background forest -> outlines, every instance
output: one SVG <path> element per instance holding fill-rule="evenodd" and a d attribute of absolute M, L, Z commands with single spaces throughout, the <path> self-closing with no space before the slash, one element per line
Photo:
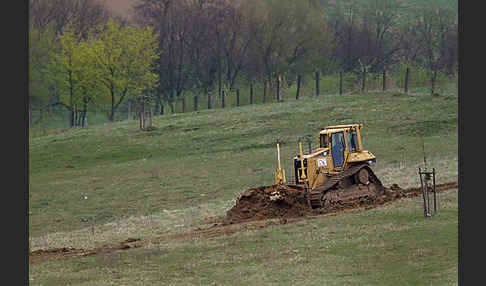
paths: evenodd
<path fill-rule="evenodd" d="M 385 89 L 439 93 L 451 86 L 457 89 L 458 57 L 458 7 L 456 1 L 436 0 L 333 0 L 182 0 L 141 0 L 135 1 L 128 17 L 113 14 L 102 2 L 94 0 L 29 0 L 29 111 L 31 132 L 68 128 L 90 124 L 136 118 L 143 108 L 154 115 L 288 100 L 321 95 Z"/>

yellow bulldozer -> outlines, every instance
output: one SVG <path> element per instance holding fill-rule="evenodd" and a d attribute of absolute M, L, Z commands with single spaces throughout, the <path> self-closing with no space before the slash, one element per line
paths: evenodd
<path fill-rule="evenodd" d="M 277 142 L 278 164 L 275 173 L 275 184 L 282 185 L 287 184 L 288 187 L 300 189 L 307 193 L 309 205 L 313 208 L 318 208 L 333 204 L 347 202 L 383 193 L 384 187 L 371 168 L 376 162 L 376 157 L 369 151 L 363 149 L 360 131 L 364 124 L 326 126 L 319 133 L 319 147 L 312 150 L 309 136 L 308 141 L 309 145 L 308 152 L 304 154 L 301 137 L 299 140 L 299 154 L 293 158 L 295 182 L 287 183 L 285 176 L 285 171 L 281 168 L 280 159 L 280 142 Z M 278 195 L 273 197 L 278 199 Z"/>

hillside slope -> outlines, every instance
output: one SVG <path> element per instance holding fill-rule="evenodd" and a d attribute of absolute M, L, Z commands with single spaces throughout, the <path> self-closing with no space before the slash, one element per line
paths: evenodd
<path fill-rule="evenodd" d="M 227 207 L 240 191 L 252 187 L 271 184 L 276 163 L 275 141 L 278 137 L 283 142 L 281 153 L 284 168 L 292 179 L 292 157 L 296 154 L 298 137 L 310 134 L 314 136 L 313 145 L 317 144 L 316 134 L 322 126 L 333 124 L 364 123 L 362 134 L 365 147 L 378 157 L 376 172 L 386 186 L 396 182 L 403 187 L 418 185 L 417 167 L 423 164 L 423 143 L 429 165 L 438 169 L 438 182 L 448 182 L 457 176 L 457 95 L 447 95 L 435 97 L 421 95 L 412 96 L 392 93 L 368 93 L 325 97 L 273 104 L 249 106 L 227 110 L 212 110 L 153 118 L 156 130 L 148 132 L 138 130 L 138 121 L 130 121 L 89 127 L 31 139 L 30 146 L 30 236 L 36 236 L 52 232 L 67 231 L 83 228 L 87 219 L 93 224 L 104 223 L 137 215 L 148 215 L 167 210 L 185 209 L 214 204 Z"/>
<path fill-rule="evenodd" d="M 457 95 L 407 95 L 396 93 L 365 93 L 241 107 L 162 116 L 154 119 L 155 131 L 139 131 L 137 120 L 88 127 L 30 139 L 29 216 L 30 251 L 52 249 L 85 249 L 131 241 L 154 241 L 142 247 L 80 258 L 30 264 L 29 270 L 30 285 L 51 285 L 149 285 L 153 284 L 284 285 L 407 285 L 454 284 L 457 280 L 458 212 L 457 189 L 439 195 L 439 215 L 427 220 L 422 215 L 421 198 L 405 199 L 384 207 L 332 217 L 308 219 L 290 223 L 266 221 L 256 224 L 235 226 L 239 230 L 213 236 L 211 226 L 232 207 L 239 192 L 250 187 L 272 184 L 276 160 L 275 140 L 280 137 L 283 166 L 292 180 L 292 157 L 296 154 L 298 137 L 317 133 L 321 127 L 332 124 L 363 123 L 362 135 L 365 148 L 373 152 L 378 158 L 376 172 L 386 186 L 396 183 L 402 187 L 419 186 L 418 167 L 423 165 L 423 142 L 429 167 L 437 168 L 437 183 L 458 181 Z M 184 234 L 202 228 L 208 229 L 207 236 L 185 239 Z M 318 143 L 314 135 L 313 146 Z"/>

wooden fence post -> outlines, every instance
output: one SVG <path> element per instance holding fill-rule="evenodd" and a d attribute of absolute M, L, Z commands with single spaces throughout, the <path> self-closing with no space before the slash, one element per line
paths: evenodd
<path fill-rule="evenodd" d="M 74 104 L 73 109 L 74 110 L 73 113 L 73 127 L 76 127 L 77 125 L 77 108 L 76 104 Z"/>
<path fill-rule="evenodd" d="M 131 100 L 129 100 L 128 103 L 128 120 L 130 120 L 131 116 Z"/>
<path fill-rule="evenodd" d="M 253 105 L 253 84 L 251 81 L 250 86 L 250 105 Z"/>
<path fill-rule="evenodd" d="M 152 128 L 152 104 L 150 104 L 149 107 L 149 127 Z"/>
<path fill-rule="evenodd" d="M 73 105 L 71 105 L 70 116 L 70 128 L 76 127 L 75 126 L 75 106 Z"/>
<path fill-rule="evenodd" d="M 385 91 L 386 91 L 386 69 L 384 66 L 383 71 L 383 83 L 382 90 Z"/>
<path fill-rule="evenodd" d="M 198 96 L 196 96 L 198 95 L 194 96 L 194 111 L 197 111 L 198 109 Z"/>
<path fill-rule="evenodd" d="M 339 73 L 339 95 L 342 95 L 343 91 L 343 73 L 341 70 Z"/>
<path fill-rule="evenodd" d="M 29 124 L 29 128 L 32 127 L 32 109 L 30 101 L 29 102 L 28 112 Z"/>
<path fill-rule="evenodd" d="M 143 130 L 144 130 L 145 126 L 145 101 L 142 99 L 140 111 L 140 129 Z"/>
<path fill-rule="evenodd" d="M 280 76 L 278 76 L 277 79 L 277 89 L 276 94 L 277 102 L 280 102 Z"/>
<path fill-rule="evenodd" d="M 182 98 L 182 113 L 185 113 L 186 111 L 186 98 L 184 95 Z"/>
<path fill-rule="evenodd" d="M 144 99 L 143 106 L 143 129 L 145 130 L 147 127 L 147 115 L 146 102 Z"/>
<path fill-rule="evenodd" d="M 361 91 L 363 92 L 365 91 L 366 75 L 366 67 L 363 67 L 362 76 L 362 82 Z"/>
<path fill-rule="evenodd" d="M 408 93 L 408 89 L 409 75 L 409 67 L 407 67 L 406 70 L 405 76 L 404 91 L 406 93 Z"/>
<path fill-rule="evenodd" d="M 436 80 L 437 76 L 437 71 L 435 68 L 432 73 L 431 84 L 431 86 L 430 95 L 434 95 L 435 91 Z"/>
<path fill-rule="evenodd" d="M 263 98 L 263 103 L 266 103 L 267 87 L 267 82 L 265 79 L 264 81 L 263 85 L 264 83 Z"/>
<path fill-rule="evenodd" d="M 319 87 L 320 89 L 320 75 L 319 71 L 316 71 L 315 76 L 316 74 L 316 97 L 318 97 L 320 92 Z"/>
<path fill-rule="evenodd" d="M 297 85 L 296 96 L 296 100 L 300 99 L 299 98 L 300 93 L 301 81 L 302 77 L 299 73 L 297 80 Z"/>
<path fill-rule="evenodd" d="M 143 130 L 143 121 L 142 123 L 143 119 L 142 112 L 142 108 L 140 108 L 139 111 L 139 126 L 140 130 Z"/>
<path fill-rule="evenodd" d="M 237 103 L 237 107 L 241 106 L 240 105 L 240 95 L 239 91 L 241 90 L 237 89 L 236 88 Z"/>
<path fill-rule="evenodd" d="M 225 107 L 225 90 L 222 90 L 221 93 L 221 105 L 224 110 Z"/>
<path fill-rule="evenodd" d="M 212 109 L 211 98 L 211 94 L 209 91 L 208 96 L 208 100 L 207 105 L 208 103 L 208 109 Z"/>

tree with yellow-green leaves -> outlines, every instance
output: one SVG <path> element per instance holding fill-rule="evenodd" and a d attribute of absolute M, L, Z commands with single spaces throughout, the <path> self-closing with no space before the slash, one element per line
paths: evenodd
<path fill-rule="evenodd" d="M 108 116 L 110 121 L 114 121 L 115 113 L 123 100 L 130 96 L 139 95 L 146 90 L 152 90 L 158 86 L 158 76 L 154 73 L 155 69 L 155 63 L 159 56 L 157 45 L 158 45 L 157 38 L 151 27 L 139 28 L 128 25 L 122 26 L 114 20 L 110 18 L 105 26 L 99 27 L 97 34 L 97 38 L 93 43 L 93 56 L 95 57 L 96 69 L 96 75 L 101 87 L 102 97 L 107 100 L 110 107 L 108 111 Z"/>
<path fill-rule="evenodd" d="M 155 61 L 158 57 L 157 40 L 150 27 L 142 29 L 127 25 L 122 26 L 111 18 L 105 25 L 101 25 L 95 30 L 89 32 L 87 37 L 83 37 L 69 24 L 64 27 L 62 33 L 58 35 L 59 51 L 55 53 L 49 67 L 49 81 L 59 95 L 59 103 L 70 111 L 70 127 L 76 126 L 76 114 L 81 113 L 78 121 L 84 127 L 86 113 L 89 106 L 105 107 L 110 121 L 114 121 L 115 112 L 125 98 L 140 94 L 146 90 L 150 90 L 156 87 L 158 76 L 153 73 Z"/>
<path fill-rule="evenodd" d="M 59 103 L 66 107 L 70 112 L 70 127 L 75 127 L 75 117 L 76 105 L 81 101 L 81 88 L 83 84 L 83 80 L 86 80 L 86 73 L 91 72 L 90 66 L 85 65 L 88 45 L 82 41 L 79 35 L 75 31 L 72 25 L 68 24 L 64 28 L 62 32 L 58 37 L 60 46 L 59 52 L 54 54 L 53 59 L 50 65 L 50 71 L 49 75 L 50 81 L 60 96 Z"/>

